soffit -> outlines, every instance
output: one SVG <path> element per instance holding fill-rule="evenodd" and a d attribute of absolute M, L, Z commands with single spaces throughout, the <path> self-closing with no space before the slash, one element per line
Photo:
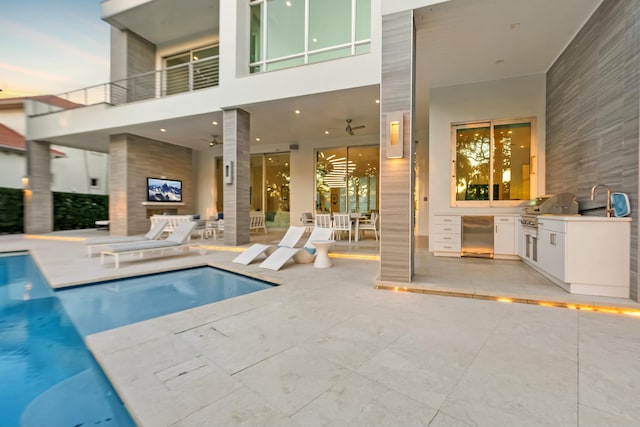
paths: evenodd
<path fill-rule="evenodd" d="M 415 10 L 417 62 L 421 83 L 433 88 L 545 73 L 603 0 L 452 0 Z"/>
<path fill-rule="evenodd" d="M 219 33 L 219 0 L 190 0 L 186 1 L 166 0 L 154 0 L 117 14 L 102 18 L 108 23 L 119 29 L 129 29 L 154 44 L 160 46 L 194 38 L 199 35 Z"/>

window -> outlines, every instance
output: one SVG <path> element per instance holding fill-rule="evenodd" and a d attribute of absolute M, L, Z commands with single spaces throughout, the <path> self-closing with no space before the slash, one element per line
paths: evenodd
<path fill-rule="evenodd" d="M 205 88 L 218 85 L 219 71 L 219 47 L 215 45 L 195 49 L 165 58 L 166 73 L 165 76 L 165 94 L 167 95 Z"/>
<path fill-rule="evenodd" d="M 320 150 L 316 152 L 316 212 L 360 212 L 365 213 L 378 209 L 379 146 L 363 146 L 361 147 L 348 147 Z"/>
<path fill-rule="evenodd" d="M 452 165 L 452 206 L 472 206 L 485 205 L 506 206 L 513 205 L 517 202 L 530 199 L 533 192 L 531 176 L 536 172 L 530 168 L 533 150 L 533 120 L 500 121 L 491 121 L 476 123 L 457 124 L 452 126 L 452 150 L 453 154 Z"/>
<path fill-rule="evenodd" d="M 370 52 L 370 25 L 371 13 L 370 0 L 250 0 L 250 73 L 273 70 Z"/>

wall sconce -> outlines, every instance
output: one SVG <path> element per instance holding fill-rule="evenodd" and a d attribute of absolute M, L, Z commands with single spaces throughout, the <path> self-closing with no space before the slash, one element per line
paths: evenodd
<path fill-rule="evenodd" d="M 386 157 L 390 159 L 397 158 L 404 158 L 403 150 L 404 129 L 404 115 L 402 111 L 397 112 L 386 113 L 387 122 L 386 137 Z"/>
<path fill-rule="evenodd" d="M 233 182 L 233 162 L 231 161 L 225 161 L 223 167 L 223 171 L 224 183 L 227 184 L 232 184 Z"/>
<path fill-rule="evenodd" d="M 22 184 L 23 189 L 29 189 L 29 178 L 28 176 L 24 176 L 21 178 Z"/>

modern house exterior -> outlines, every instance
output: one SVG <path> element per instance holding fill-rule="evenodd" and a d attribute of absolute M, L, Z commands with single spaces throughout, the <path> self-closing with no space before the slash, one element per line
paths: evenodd
<path fill-rule="evenodd" d="M 188 6 L 176 0 L 104 0 L 101 18 L 111 25 L 111 83 L 60 95 L 81 107 L 65 108 L 34 100 L 28 104 L 29 194 L 26 201 L 25 225 L 28 232 L 50 232 L 50 144 L 109 153 L 110 230 L 117 235 L 146 232 L 149 215 L 160 212 L 197 213 L 206 218 L 224 212 L 226 245 L 240 245 L 249 242 L 249 211 L 263 210 L 272 225 L 297 224 L 302 212 L 380 212 L 380 281 L 409 284 L 413 274 L 413 254 L 416 240 L 433 234 L 439 215 L 518 215 L 527 201 L 541 195 L 569 192 L 585 203 L 594 184 L 603 184 L 630 197 L 632 217 L 630 244 L 630 298 L 638 301 L 638 183 L 640 96 L 640 3 L 626 0 L 445 0 L 289 0 L 189 1 Z M 146 200 L 145 178 L 156 177 L 182 181 L 183 202 L 153 205 Z M 516 222 L 512 233 L 521 233 Z"/>
<path fill-rule="evenodd" d="M 108 191 L 108 154 L 79 149 L 52 145 L 50 152 L 51 158 L 51 191 L 106 195 Z M 27 145 L 25 140 L 26 124 L 27 119 L 24 109 L 26 98 L 5 98 L 0 100 L 0 187 L 7 188 L 22 189 L 27 184 Z M 56 102 L 50 97 L 43 97 L 49 102 Z"/>

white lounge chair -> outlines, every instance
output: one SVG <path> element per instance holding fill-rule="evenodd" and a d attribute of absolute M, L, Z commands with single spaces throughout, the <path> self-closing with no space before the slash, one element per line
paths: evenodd
<path fill-rule="evenodd" d="M 173 232 L 168 236 L 166 240 L 159 240 L 143 241 L 111 245 L 101 252 L 101 264 L 104 264 L 105 255 L 109 255 L 114 256 L 115 268 L 119 268 L 119 257 L 122 255 L 132 255 L 137 254 L 142 258 L 145 253 L 151 253 L 155 252 L 164 255 L 166 251 L 174 252 L 178 250 L 183 253 L 188 251 L 189 247 L 186 243 L 189 239 L 193 230 L 198 222 L 190 221 L 188 222 L 181 222 Z"/>
<path fill-rule="evenodd" d="M 312 263 L 315 259 L 315 254 L 316 250 L 312 243 L 313 241 L 320 240 L 330 240 L 333 233 L 333 228 L 323 228 L 317 227 L 312 230 L 310 237 L 302 248 L 295 248 L 279 247 L 260 264 L 260 267 L 278 271 L 291 257 L 297 263 Z"/>
<path fill-rule="evenodd" d="M 239 263 L 245 265 L 249 264 L 262 254 L 264 254 L 268 256 L 280 247 L 294 247 L 298 242 L 305 232 L 306 227 L 294 226 L 290 226 L 286 233 L 277 245 L 272 245 L 256 243 L 247 248 L 245 251 L 232 260 L 232 262 Z"/>
<path fill-rule="evenodd" d="M 127 236 L 111 236 L 86 240 L 85 243 L 87 246 L 88 256 L 90 257 L 94 254 L 94 250 L 102 248 L 109 245 L 122 243 L 126 243 L 155 240 L 158 239 L 167 225 L 167 220 L 155 222 L 149 231 L 145 235 Z"/>

